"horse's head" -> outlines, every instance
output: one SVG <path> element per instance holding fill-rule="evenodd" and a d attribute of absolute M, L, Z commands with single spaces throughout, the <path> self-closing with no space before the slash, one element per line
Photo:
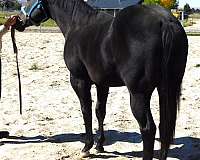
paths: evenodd
<path fill-rule="evenodd" d="M 47 0 L 30 0 L 32 1 L 28 1 L 26 6 L 23 6 L 22 9 L 23 16 L 22 20 L 18 20 L 15 26 L 14 26 L 17 30 L 22 31 L 26 28 L 26 27 L 34 25 L 39 26 L 40 24 L 48 19 L 49 19 L 49 13 L 47 7 Z"/>

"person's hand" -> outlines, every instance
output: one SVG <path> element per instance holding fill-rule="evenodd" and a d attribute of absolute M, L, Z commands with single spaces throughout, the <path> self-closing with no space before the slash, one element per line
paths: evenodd
<path fill-rule="evenodd" d="M 15 24 L 17 19 L 18 19 L 18 16 L 11 16 L 11 18 L 10 16 L 4 24 L 4 25 L 7 29 L 11 28 L 9 27 Z"/>

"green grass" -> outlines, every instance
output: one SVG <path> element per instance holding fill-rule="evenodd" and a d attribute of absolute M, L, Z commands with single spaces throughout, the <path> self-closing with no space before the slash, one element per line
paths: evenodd
<path fill-rule="evenodd" d="M 57 27 L 57 25 L 54 20 L 50 19 L 40 25 L 43 27 Z"/>
<path fill-rule="evenodd" d="M 4 24 L 6 20 L 6 17 L 8 17 L 15 14 L 8 12 L 0 12 L 0 25 Z"/>
<path fill-rule="evenodd" d="M 19 13 L 15 12 L 17 13 L 13 12 L 0 12 L 0 25 L 4 24 L 6 20 L 6 17 L 8 17 L 12 15 L 16 15 Z M 55 27 L 58 25 L 55 23 L 56 22 L 51 19 L 48 20 L 40 25 L 43 27 Z"/>

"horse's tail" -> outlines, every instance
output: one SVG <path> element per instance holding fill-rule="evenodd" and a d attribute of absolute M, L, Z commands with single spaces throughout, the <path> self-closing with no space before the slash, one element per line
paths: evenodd
<path fill-rule="evenodd" d="M 163 23 L 162 30 L 162 38 L 163 52 L 161 68 L 161 80 L 158 86 L 159 97 L 160 109 L 160 136 L 161 144 L 162 148 L 168 149 L 173 139 L 175 131 L 176 121 L 177 115 L 177 111 L 179 108 L 180 97 L 181 91 L 181 87 L 182 79 L 184 74 L 187 58 L 188 46 L 187 37 L 181 25 L 177 22 L 172 22 L 170 23 Z"/>

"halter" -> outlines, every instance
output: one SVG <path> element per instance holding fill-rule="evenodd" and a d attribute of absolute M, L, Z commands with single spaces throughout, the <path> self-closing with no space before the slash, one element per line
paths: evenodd
<path fill-rule="evenodd" d="M 29 18 L 32 23 L 33 24 L 37 26 L 38 25 L 40 25 L 40 23 L 45 21 L 49 18 L 47 9 L 46 8 L 44 5 L 44 4 L 43 0 L 38 0 L 34 3 L 33 4 L 29 11 L 26 11 L 26 7 L 22 7 L 21 12 L 22 10 L 22 12 L 26 17 L 30 17 Z"/>

